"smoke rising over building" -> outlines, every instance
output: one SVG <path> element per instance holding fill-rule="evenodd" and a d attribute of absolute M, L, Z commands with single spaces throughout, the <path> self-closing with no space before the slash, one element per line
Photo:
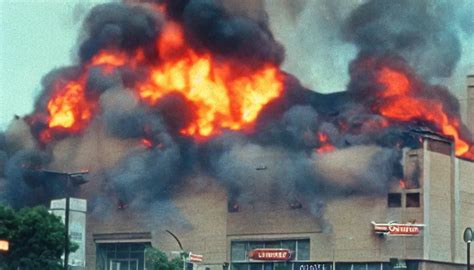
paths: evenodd
<path fill-rule="evenodd" d="M 448 179 L 462 186 L 464 181 L 458 170 L 463 163 L 466 169 L 474 157 L 473 139 L 469 129 L 461 120 L 459 102 L 445 86 L 432 84 L 433 78 L 449 76 L 462 56 L 459 32 L 447 20 L 458 17 L 454 4 L 441 1 L 368 1 L 354 9 L 342 23 L 340 31 L 347 42 L 354 44 L 359 53 L 348 66 L 350 81 L 345 92 L 322 94 L 304 87 L 297 78 L 281 69 L 286 51 L 273 34 L 260 4 L 244 9 L 245 3 L 205 0 L 187 1 L 126 1 L 99 5 L 92 9 L 84 23 L 84 35 L 80 40 L 77 63 L 51 71 L 42 79 L 42 91 L 31 114 L 14 120 L 6 131 L 0 134 L 0 202 L 15 207 L 46 203 L 61 193 L 56 184 L 41 173 L 45 170 L 69 171 L 90 170 L 89 183 L 74 190 L 75 195 L 88 199 L 91 231 L 88 235 L 90 258 L 97 258 L 97 269 L 109 269 L 110 263 L 117 259 L 103 250 L 121 241 L 119 233 L 132 233 L 126 237 L 171 248 L 161 232 L 174 227 L 194 248 L 203 250 L 211 268 L 228 261 L 233 268 L 248 267 L 249 258 L 234 259 L 234 250 L 245 253 L 254 241 L 258 247 L 287 247 L 295 252 L 290 270 L 302 262 L 317 261 L 331 265 L 334 261 L 384 263 L 390 258 L 390 244 L 373 237 L 357 239 L 374 243 L 387 254 L 361 252 L 359 259 L 342 250 L 340 240 L 335 239 L 350 221 L 341 219 L 335 213 L 350 219 L 346 209 L 373 210 L 360 214 L 368 227 L 372 213 L 374 219 L 426 222 L 433 217 L 425 207 L 432 207 L 429 186 L 434 190 L 452 182 L 421 186 L 419 178 L 439 180 L 426 174 L 432 162 L 446 167 Z M 429 230 L 423 237 L 401 243 L 406 247 L 392 255 L 415 261 L 438 261 L 455 265 L 462 259 L 455 242 L 448 258 L 438 257 L 429 236 L 438 234 Z M 454 235 L 465 222 L 456 219 L 458 197 L 450 193 L 443 198 L 453 201 L 450 210 L 454 224 L 450 231 Z M 339 255 L 326 253 L 314 241 L 323 241 L 334 245 L 331 252 L 340 251 Z M 387 197 L 389 206 L 400 204 L 401 211 L 387 208 Z M 413 255 L 398 254 L 413 249 Z M 413 156 L 415 165 L 406 160 Z"/>

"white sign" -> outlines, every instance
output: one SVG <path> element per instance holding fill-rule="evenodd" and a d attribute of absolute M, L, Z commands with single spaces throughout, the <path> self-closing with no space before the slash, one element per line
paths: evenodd
<path fill-rule="evenodd" d="M 69 226 L 68 230 L 71 241 L 77 244 L 78 248 L 75 252 L 71 252 L 69 255 L 68 264 L 71 266 L 76 266 L 85 268 L 86 261 L 85 260 L 85 246 L 86 242 L 85 237 L 87 202 L 85 199 L 70 198 L 69 202 Z M 50 211 L 57 216 L 61 217 L 62 221 L 65 222 L 65 211 L 66 199 L 61 199 L 59 200 L 52 200 L 50 206 L 51 206 Z"/>

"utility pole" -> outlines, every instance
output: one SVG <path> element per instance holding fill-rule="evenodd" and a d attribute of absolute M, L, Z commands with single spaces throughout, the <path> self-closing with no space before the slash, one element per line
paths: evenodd
<path fill-rule="evenodd" d="M 70 197 L 69 182 L 70 176 L 69 174 L 67 175 L 66 186 L 65 211 L 65 241 L 64 262 L 64 269 L 67 270 L 68 268 L 69 248 L 69 224 L 70 204 Z"/>
<path fill-rule="evenodd" d="M 71 186 L 78 186 L 87 182 L 84 176 L 88 174 L 88 171 L 77 172 L 71 173 L 43 170 L 43 173 L 52 177 L 57 177 L 65 179 L 65 186 L 64 190 L 65 196 L 65 218 L 64 216 L 65 229 L 64 242 L 65 240 L 64 257 L 64 270 L 68 270 L 70 248 L 69 243 L 69 227 L 70 205 L 70 198 L 72 191 Z"/>

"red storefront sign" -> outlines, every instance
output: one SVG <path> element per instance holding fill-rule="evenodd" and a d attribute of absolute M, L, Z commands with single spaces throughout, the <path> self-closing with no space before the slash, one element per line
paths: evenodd
<path fill-rule="evenodd" d="M 397 236 L 413 236 L 418 235 L 421 233 L 421 229 L 426 225 L 422 224 L 409 224 L 411 223 L 406 224 L 390 223 L 378 223 L 372 222 L 376 234 L 392 235 Z"/>
<path fill-rule="evenodd" d="M 287 261 L 290 259 L 291 255 L 291 251 L 288 249 L 282 249 L 262 248 L 258 248 L 260 249 L 255 249 L 249 252 L 249 258 L 254 260 L 269 261 Z"/>

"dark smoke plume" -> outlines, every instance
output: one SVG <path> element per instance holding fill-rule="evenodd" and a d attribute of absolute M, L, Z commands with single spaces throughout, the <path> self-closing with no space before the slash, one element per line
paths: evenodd
<path fill-rule="evenodd" d="M 232 16 L 220 5 L 216 1 L 210 0 L 196 0 L 190 2 L 184 10 L 183 19 L 187 36 L 194 48 L 201 49 L 207 49 L 227 57 L 244 58 L 246 62 L 255 63 L 272 62 L 279 65 L 283 60 L 284 56 L 284 49 L 274 38 L 272 34 L 265 25 L 260 25 L 251 19 L 239 16 Z"/>
<path fill-rule="evenodd" d="M 161 19 L 159 13 L 154 13 L 140 6 L 122 4 L 120 3 L 110 3 L 99 5 L 92 9 L 85 21 L 85 27 L 86 37 L 79 50 L 79 55 L 82 62 L 86 61 L 90 59 L 102 49 L 122 50 L 132 54 L 137 48 L 144 48 L 144 52 L 147 58 L 153 59 L 157 58 L 154 52 L 154 42 L 159 33 L 161 26 Z"/>
<path fill-rule="evenodd" d="M 370 55 L 393 54 L 401 56 L 420 74 L 427 78 L 440 77 L 450 77 L 461 55 L 461 45 L 455 25 L 452 21 L 455 16 L 454 3 L 449 1 L 417 1 L 403 0 L 399 1 L 383 0 L 373 0 L 359 6 L 352 13 L 345 23 L 344 32 L 347 40 L 357 45 L 362 55 Z"/>
<path fill-rule="evenodd" d="M 54 189 L 51 189 L 52 185 L 39 173 L 42 167 L 49 162 L 50 157 L 44 153 L 33 150 L 19 150 L 5 163 L 5 179 L 2 202 L 17 208 L 24 206 L 32 206 L 39 203 L 47 202 L 48 198 L 52 197 Z"/>
<path fill-rule="evenodd" d="M 128 203 L 133 203 L 143 207 L 158 198 L 168 197 L 172 191 L 171 188 L 178 184 L 180 164 L 180 154 L 179 147 L 167 133 L 162 132 L 156 137 L 159 137 L 158 145 L 152 149 L 147 151 L 140 150 L 131 153 L 112 170 L 109 174 L 109 178 L 119 200 Z"/>

